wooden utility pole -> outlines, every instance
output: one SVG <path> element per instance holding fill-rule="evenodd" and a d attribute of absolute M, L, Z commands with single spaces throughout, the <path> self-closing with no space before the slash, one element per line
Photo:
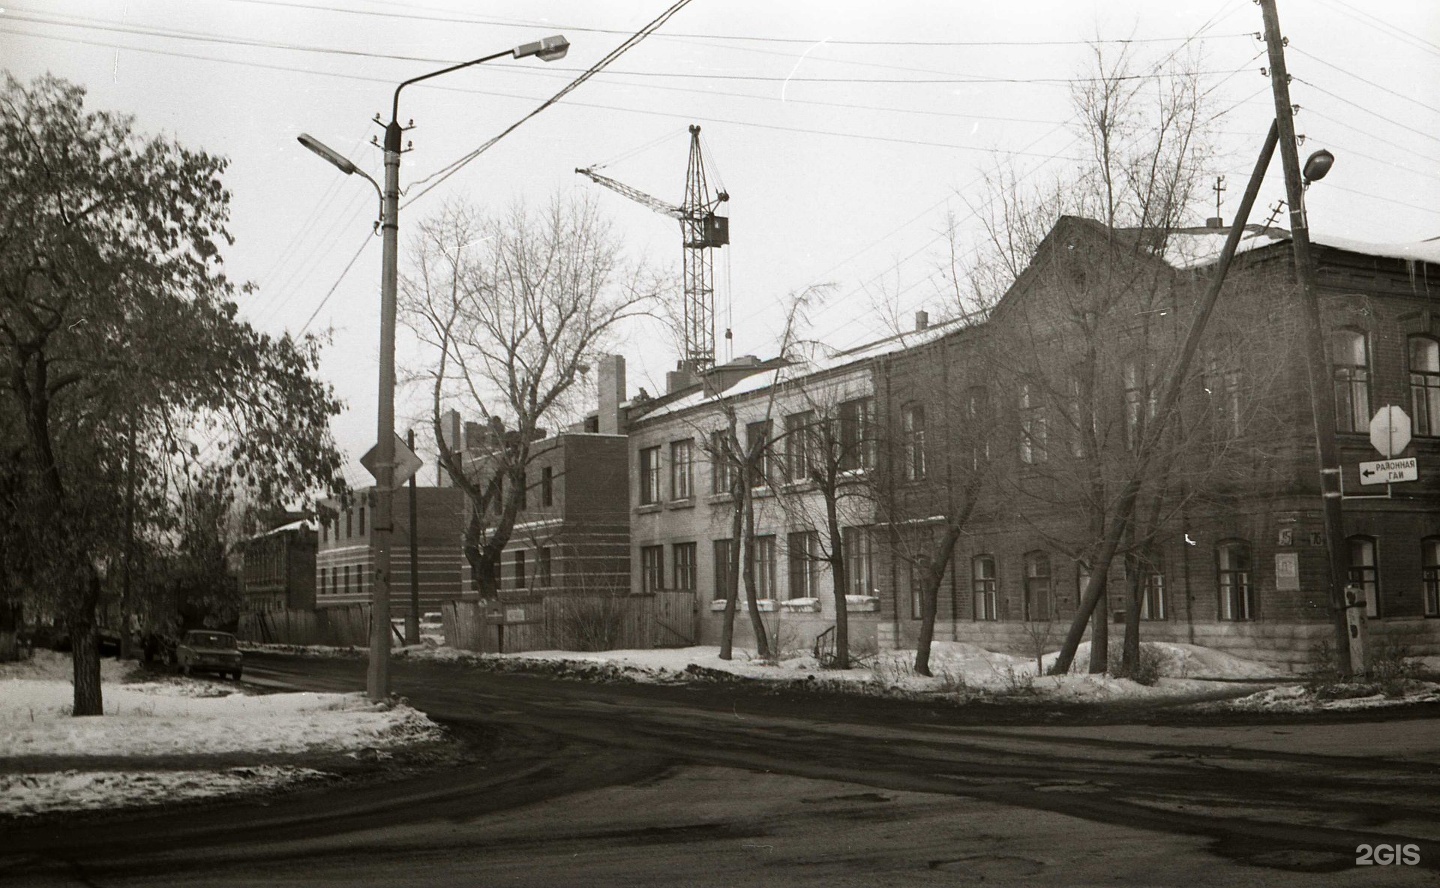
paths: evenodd
<path fill-rule="evenodd" d="M 419 624 L 420 610 L 418 575 L 418 515 L 416 474 L 412 473 L 409 482 L 409 548 L 410 570 L 410 609 L 405 622 L 405 645 L 420 645 Z M 411 428 L 407 433 L 407 445 L 413 454 L 415 446 L 415 432 Z"/>
<path fill-rule="evenodd" d="M 1322 496 L 1324 537 L 1327 555 L 1329 600 L 1334 631 L 1336 665 L 1342 675 L 1350 673 L 1349 640 L 1345 607 L 1345 588 L 1349 567 L 1345 544 L 1340 481 L 1340 463 L 1327 343 L 1314 282 L 1314 272 L 1304 205 L 1304 188 L 1298 154 L 1282 37 L 1275 0 L 1258 0 L 1263 12 L 1265 37 L 1269 56 L 1269 71 L 1280 133 L 1279 145 L 1285 179 L 1297 280 L 1300 290 L 1306 341 L 1309 387 Z"/>

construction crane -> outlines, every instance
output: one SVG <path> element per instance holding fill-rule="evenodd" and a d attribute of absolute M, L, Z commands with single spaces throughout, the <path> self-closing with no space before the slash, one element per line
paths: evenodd
<path fill-rule="evenodd" d="M 683 362 L 694 372 L 715 364 L 715 311 L 712 250 L 729 243 L 728 218 L 716 214 L 716 209 L 730 197 L 723 189 L 712 196 L 709 190 L 699 136 L 701 129 L 697 124 L 689 127 L 691 137 L 684 202 L 678 207 L 601 174 L 593 168 L 577 168 L 576 172 L 662 214 L 679 220 L 682 233 L 684 292 L 683 319 L 684 349 Z"/>

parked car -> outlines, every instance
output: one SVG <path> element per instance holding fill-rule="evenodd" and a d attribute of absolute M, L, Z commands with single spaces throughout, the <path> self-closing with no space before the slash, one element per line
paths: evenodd
<path fill-rule="evenodd" d="M 197 671 L 208 671 L 231 677 L 238 681 L 242 676 L 243 653 L 238 649 L 237 638 L 231 633 L 208 630 L 192 630 L 185 633 L 175 650 L 175 660 L 180 673 L 187 674 Z"/>

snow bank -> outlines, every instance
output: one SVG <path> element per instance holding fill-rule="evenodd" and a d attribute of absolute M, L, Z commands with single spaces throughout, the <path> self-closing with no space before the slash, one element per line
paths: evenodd
<path fill-rule="evenodd" d="M 1206 708 L 1249 711 L 1294 712 L 1345 711 L 1383 708 L 1429 702 L 1440 702 L 1440 683 L 1413 681 L 1407 683 L 1403 693 L 1388 696 L 1380 692 L 1356 697 L 1328 699 L 1301 685 L 1288 685 L 1269 689 L 1241 698 L 1208 705 Z"/>
<path fill-rule="evenodd" d="M 136 807 L 236 793 L 272 789 L 301 782 L 326 779 L 329 775 L 315 769 L 262 765 L 232 768 L 221 771 L 188 770 L 174 771 L 66 771 L 19 774 L 0 774 L 0 815 L 27 816 L 55 810 L 112 810 L 119 807 Z"/>

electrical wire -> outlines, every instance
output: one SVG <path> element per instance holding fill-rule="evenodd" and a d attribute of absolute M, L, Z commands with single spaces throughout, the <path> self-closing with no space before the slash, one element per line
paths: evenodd
<path fill-rule="evenodd" d="M 1349 16 L 1354 20 L 1392 38 L 1433 55 L 1440 56 L 1440 45 L 1425 40 L 1414 33 L 1397 28 L 1392 24 L 1338 0 L 1320 0 L 1327 6 Z"/>
<path fill-rule="evenodd" d="M 311 324 L 329 301 L 361 255 L 374 238 L 374 232 L 366 234 L 365 240 L 361 243 L 360 247 L 351 258 L 333 284 L 301 328 L 298 335 L 303 336 L 308 330 Z"/>
<path fill-rule="evenodd" d="M 1391 95 L 1410 102 L 1424 109 L 1440 114 L 1440 108 L 1420 101 L 1412 96 L 1401 93 L 1342 68 L 1324 59 L 1318 57 L 1292 44 L 1289 48 L 1289 51 L 1305 57 L 1324 65 L 1338 72 Z"/>
<path fill-rule="evenodd" d="M 1392 125 L 1440 143 L 1440 138 L 1432 134 L 1410 126 L 1378 113 L 1362 104 L 1347 99 L 1308 80 L 1292 75 L 1294 81 L 1305 85 L 1336 100 L 1360 110 Z"/>
<path fill-rule="evenodd" d="M 418 15 L 410 9 L 435 7 L 415 7 L 405 4 L 407 11 L 394 13 L 297 3 L 284 0 L 229 0 L 235 2 L 356 15 L 520 28 L 541 26 L 566 31 L 620 35 L 631 33 L 625 30 L 601 28 L 547 22 Z M 1091 40 L 1005 41 L 924 41 L 824 40 L 838 46 L 911 47 L 1045 47 L 1086 45 L 1094 43 L 1139 44 L 1170 42 L 1191 42 L 1195 37 L 1118 38 Z M 822 41 L 818 38 L 786 38 L 751 35 L 731 35 L 684 33 L 658 35 L 667 39 L 702 39 L 706 40 L 811 45 Z M 1208 40 L 1250 36 L 1248 31 L 1233 34 L 1213 35 Z"/>

